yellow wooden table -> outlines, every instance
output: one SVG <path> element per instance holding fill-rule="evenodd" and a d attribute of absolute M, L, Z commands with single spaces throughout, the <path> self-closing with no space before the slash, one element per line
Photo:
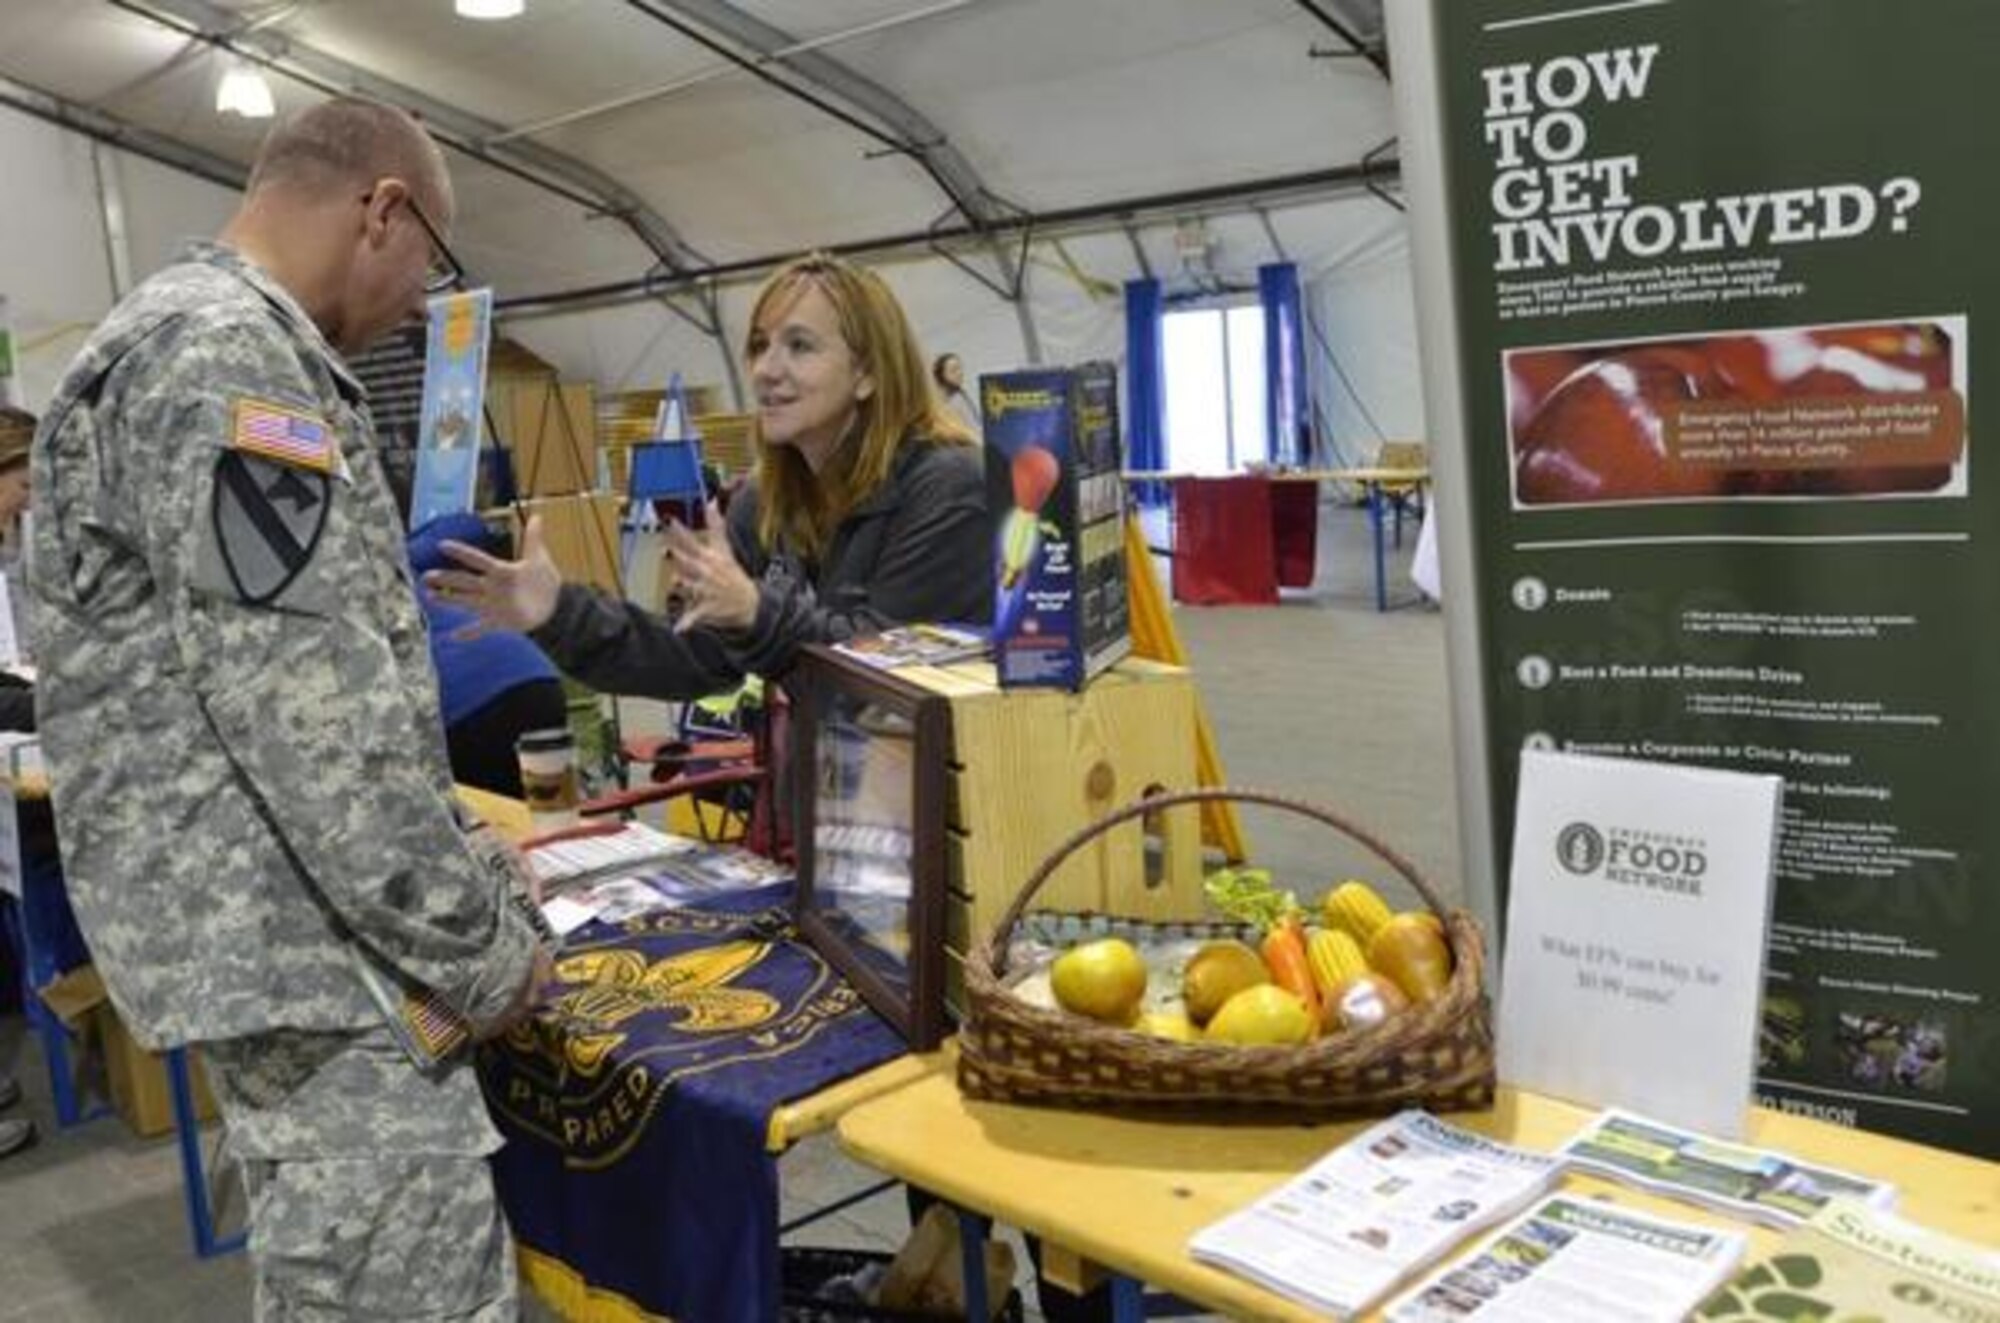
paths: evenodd
<path fill-rule="evenodd" d="M 853 1157 L 968 1209 L 1042 1236 L 1046 1270 L 1061 1283 L 1086 1286 L 1093 1274 L 1112 1274 L 1120 1319 L 1137 1317 L 1138 1283 L 1147 1283 L 1230 1317 L 1306 1320 L 1321 1316 L 1241 1278 L 1198 1264 L 1184 1249 L 1195 1231 L 1267 1193 L 1371 1122 L 1229 1126 L 1128 1119 L 1106 1114 L 968 1102 L 958 1093 L 948 1052 L 926 1058 L 932 1069 L 916 1083 L 851 1109 L 837 1124 L 840 1142 Z M 2000 1165 L 1761 1109 L 1752 1112 L 1747 1142 L 1896 1184 L 1899 1211 L 1913 1221 L 2000 1248 Z M 1547 1152 L 1577 1131 L 1594 1112 L 1551 1099 L 1504 1090 L 1493 1111 L 1452 1115 L 1454 1122 L 1499 1140 Z M 1695 1221 L 1749 1229 L 1755 1252 L 1774 1244 L 1780 1233 L 1593 1177 L 1566 1175 L 1565 1188 Z"/>

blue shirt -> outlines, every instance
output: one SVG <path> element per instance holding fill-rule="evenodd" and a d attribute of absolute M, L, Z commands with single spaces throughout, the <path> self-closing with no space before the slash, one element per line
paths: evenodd
<path fill-rule="evenodd" d="M 444 724 L 449 729 L 515 687 L 534 681 L 556 679 L 557 672 L 544 653 L 525 635 L 512 632 L 490 632 L 468 639 L 453 638 L 454 633 L 476 619 L 474 612 L 444 603 L 418 585 L 418 599 L 428 624 L 431 656 L 437 673 Z M 438 516 L 411 534 L 407 543 L 412 567 L 417 574 L 449 565 L 439 546 L 448 539 L 484 547 L 490 543 L 490 534 L 477 515 L 464 513 Z"/>

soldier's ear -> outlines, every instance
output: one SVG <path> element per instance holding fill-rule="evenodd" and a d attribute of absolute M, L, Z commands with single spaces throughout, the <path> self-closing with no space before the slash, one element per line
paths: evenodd
<path fill-rule="evenodd" d="M 369 243 L 378 245 L 386 241 L 393 212 L 407 195 L 407 188 L 401 180 L 391 177 L 377 178 L 360 200 L 363 210 L 363 232 Z"/>

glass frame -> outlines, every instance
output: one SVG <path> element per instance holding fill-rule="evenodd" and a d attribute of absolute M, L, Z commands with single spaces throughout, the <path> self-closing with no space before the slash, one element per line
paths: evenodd
<path fill-rule="evenodd" d="M 855 986 L 865 1001 L 903 1036 L 912 1051 L 930 1051 L 940 1044 L 945 1030 L 944 945 L 947 892 L 946 823 L 951 732 L 950 703 L 942 696 L 816 645 L 804 648 L 784 683 L 791 702 L 791 772 L 796 863 L 795 922 L 805 941 Z M 819 818 L 819 747 L 822 724 L 841 698 L 874 705 L 908 723 L 912 745 L 911 763 L 907 980 L 899 985 L 880 970 L 881 948 L 867 949 L 826 914 L 820 884 L 824 869 L 814 828 Z"/>

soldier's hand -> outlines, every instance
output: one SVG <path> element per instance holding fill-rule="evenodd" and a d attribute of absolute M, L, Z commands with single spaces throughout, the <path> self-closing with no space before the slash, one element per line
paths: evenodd
<path fill-rule="evenodd" d="M 540 1004 L 548 989 L 555 981 L 554 959 L 547 947 L 536 946 L 528 977 L 506 1010 L 494 1019 L 471 1026 L 474 1041 L 483 1041 L 502 1035 L 531 1015 Z"/>
<path fill-rule="evenodd" d="M 459 568 L 430 570 L 423 577 L 424 587 L 445 603 L 473 611 L 477 622 L 457 632 L 461 638 L 490 630 L 528 632 L 546 622 L 554 612 L 561 583 L 560 573 L 544 542 L 540 517 L 532 516 L 526 523 L 518 560 L 504 560 L 465 543 L 447 540 L 440 544 L 441 551 Z"/>

